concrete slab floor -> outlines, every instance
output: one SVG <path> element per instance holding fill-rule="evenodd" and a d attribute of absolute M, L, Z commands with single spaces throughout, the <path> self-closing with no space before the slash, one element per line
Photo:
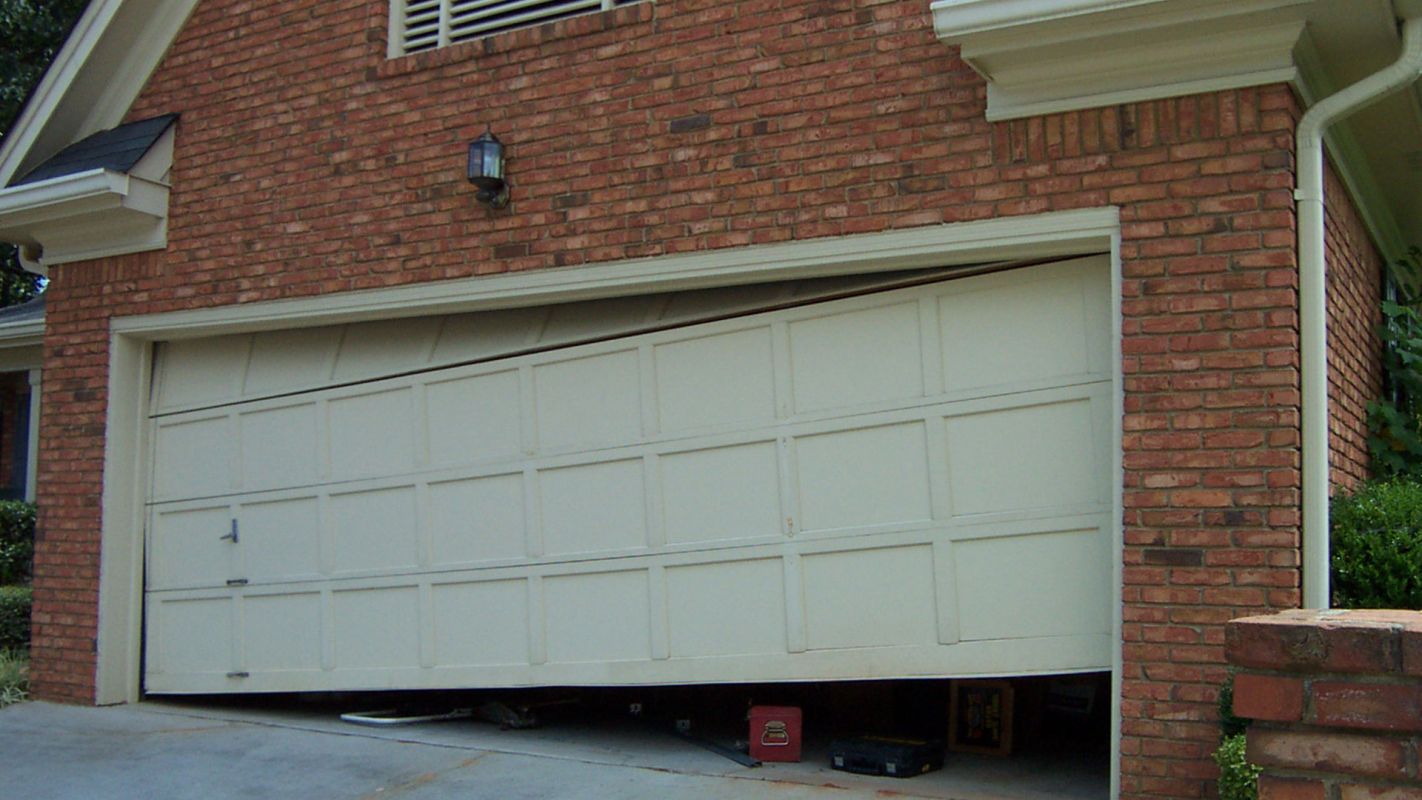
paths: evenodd
<path fill-rule="evenodd" d="M 1050 800 L 1104 797 L 1106 777 L 1080 764 L 951 756 L 948 770 L 905 780 L 857 776 L 828 769 L 822 754 L 806 752 L 806 762 L 747 768 L 655 730 L 585 723 L 525 731 L 502 731 L 490 724 L 463 720 L 379 729 L 349 724 L 324 711 L 295 708 L 236 708 L 147 701 L 141 705 L 97 708 L 26 703 L 0 710 L 0 796 L 39 800 L 81 798 L 160 800 L 167 798 L 329 798 L 418 800 L 441 797 L 518 799 L 523 798 L 689 798 L 767 800 L 830 800 L 896 796 L 982 800 Z"/>

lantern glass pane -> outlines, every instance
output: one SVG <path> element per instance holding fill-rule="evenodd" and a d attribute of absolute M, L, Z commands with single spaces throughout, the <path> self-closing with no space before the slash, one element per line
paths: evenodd
<path fill-rule="evenodd" d="M 502 178 L 501 147 L 497 142 L 486 142 L 481 144 L 482 154 L 482 174 L 487 177 Z"/>

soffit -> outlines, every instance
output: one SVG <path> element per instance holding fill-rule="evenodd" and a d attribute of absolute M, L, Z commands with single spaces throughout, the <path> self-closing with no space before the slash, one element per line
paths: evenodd
<path fill-rule="evenodd" d="M 1294 0 L 937 0 L 931 7 L 940 40 L 960 47 L 963 59 L 988 80 L 988 118 L 1005 119 L 1271 83 L 1292 82 L 1306 106 L 1388 65 L 1401 49 L 1396 16 L 1422 14 L 1418 0 Z M 1422 242 L 1422 196 L 1412 190 L 1422 172 L 1422 95 L 1415 87 L 1358 112 L 1331 128 L 1328 148 L 1378 245 L 1391 256 L 1407 244 Z"/>

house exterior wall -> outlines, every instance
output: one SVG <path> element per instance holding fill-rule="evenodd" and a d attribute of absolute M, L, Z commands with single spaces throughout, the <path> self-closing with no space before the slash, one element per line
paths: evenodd
<path fill-rule="evenodd" d="M 1288 86 L 1266 86 L 993 124 L 984 119 L 984 81 L 935 38 L 922 0 L 660 1 L 548 24 L 417 56 L 386 60 L 386 0 L 201 3 L 129 117 L 179 112 L 168 251 L 55 267 L 50 284 L 40 459 L 40 538 L 36 566 L 33 690 L 39 698 L 92 701 L 109 318 L 437 280 L 1108 205 L 1120 207 L 1124 397 L 1123 797 L 1203 798 L 1212 790 L 1217 688 L 1224 677 L 1224 625 L 1231 618 L 1299 605 L 1299 407 L 1292 153 L 1298 106 Z M 506 212 L 485 211 L 463 178 L 465 147 L 488 125 L 506 141 L 514 199 Z"/>
<path fill-rule="evenodd" d="M 1337 173 L 1330 168 L 1325 182 L 1327 286 L 1329 305 L 1329 367 L 1331 482 L 1336 490 L 1349 491 L 1368 477 L 1367 406 L 1383 394 L 1379 330 L 1385 264 Z"/>

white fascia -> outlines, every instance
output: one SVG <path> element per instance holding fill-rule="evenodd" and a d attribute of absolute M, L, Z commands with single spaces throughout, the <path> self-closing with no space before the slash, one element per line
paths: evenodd
<path fill-rule="evenodd" d="M 1295 76 L 1293 50 L 1303 32 L 1310 0 L 936 0 L 931 6 L 937 35 L 944 43 L 959 46 L 962 58 L 988 81 L 988 120 L 1001 120 L 1290 80 Z"/>
<path fill-rule="evenodd" d="M 0 240 L 20 245 L 30 263 L 38 264 L 42 270 L 51 265 L 166 247 L 168 189 L 167 185 L 133 175 L 100 168 L 0 190 Z"/>

